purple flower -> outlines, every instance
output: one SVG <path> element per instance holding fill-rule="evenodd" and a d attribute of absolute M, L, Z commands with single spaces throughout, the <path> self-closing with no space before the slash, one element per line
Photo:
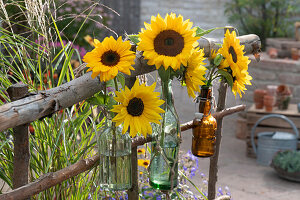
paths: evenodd
<path fill-rule="evenodd" d="M 219 194 L 222 195 L 223 195 L 223 192 L 221 187 L 219 187 L 218 190 Z"/>

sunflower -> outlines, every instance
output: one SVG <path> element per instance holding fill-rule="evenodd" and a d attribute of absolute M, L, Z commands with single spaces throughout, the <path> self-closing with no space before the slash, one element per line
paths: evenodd
<path fill-rule="evenodd" d="M 138 159 L 138 165 L 146 168 L 149 166 L 150 162 L 150 160 L 144 159 L 146 160 L 142 159 Z"/>
<path fill-rule="evenodd" d="M 129 41 L 125 41 L 123 42 L 120 36 L 116 41 L 112 36 L 104 39 L 102 43 L 95 39 L 94 42 L 95 49 L 88 53 L 84 56 L 83 61 L 87 63 L 87 67 L 89 67 L 88 71 L 92 71 L 92 78 L 94 78 L 100 74 L 100 81 L 107 81 L 113 79 L 117 75 L 119 71 L 124 73 L 130 76 L 130 69 L 133 70 L 135 69 L 132 66 L 134 63 L 135 56 L 133 51 L 130 51 L 131 46 Z"/>
<path fill-rule="evenodd" d="M 202 49 L 197 48 L 193 50 L 192 53 L 187 62 L 187 65 L 185 75 L 185 82 L 187 87 L 187 91 L 189 96 L 194 98 L 196 97 L 195 92 L 200 92 L 200 87 L 198 86 L 206 84 L 202 81 L 206 80 L 204 76 L 206 72 L 206 68 L 204 67 L 205 63 L 203 61 L 205 60 L 204 55 L 204 53 Z"/>
<path fill-rule="evenodd" d="M 111 121 L 116 122 L 116 126 L 118 126 L 124 122 L 124 126 L 122 131 L 124 135 L 130 126 L 130 136 L 135 137 L 138 132 L 143 134 L 146 138 L 147 134 L 152 134 L 152 128 L 150 122 L 156 123 L 160 123 L 159 120 L 163 118 L 159 114 L 165 112 L 158 106 L 163 105 L 164 101 L 159 99 L 160 92 L 154 92 L 156 84 L 155 83 L 150 86 L 145 86 L 145 84 L 139 85 L 139 80 L 137 79 L 134 85 L 130 91 L 127 87 L 120 92 L 116 92 L 115 100 L 121 104 L 117 105 L 114 105 L 111 111 L 118 113 Z"/>
<path fill-rule="evenodd" d="M 250 79 L 251 81 L 252 79 L 252 77 L 248 74 L 247 70 L 246 72 L 237 73 L 236 76 L 233 76 L 233 80 L 234 80 L 233 84 L 232 89 L 233 94 L 236 96 L 237 92 L 242 98 L 242 93 L 244 93 L 244 90 L 247 90 L 245 86 L 246 85 L 251 85 Z"/>
<path fill-rule="evenodd" d="M 198 45 L 197 40 L 201 37 L 195 37 L 196 32 L 195 28 L 191 29 L 193 23 L 188 20 L 183 21 L 183 17 L 180 15 L 176 18 L 176 14 L 172 13 L 169 15 L 167 13 L 164 20 L 159 14 L 156 17 L 152 16 L 151 20 L 151 24 L 144 23 L 146 29 L 142 28 L 139 34 L 140 40 L 137 49 L 143 52 L 144 57 L 148 60 L 148 65 L 155 65 L 158 70 L 163 64 L 166 70 L 169 66 L 176 70 L 180 69 L 180 65 L 182 64 L 186 66 L 188 58 L 191 54 L 192 49 Z"/>
<path fill-rule="evenodd" d="M 140 155 L 144 154 L 145 153 L 145 149 L 143 148 L 138 148 L 137 150 L 137 154 Z"/>
<path fill-rule="evenodd" d="M 221 53 L 226 60 L 232 71 L 233 76 L 237 76 L 235 75 L 240 72 L 244 72 L 248 70 L 248 65 L 250 62 L 249 58 L 246 56 L 244 56 L 244 45 L 240 45 L 240 41 L 236 38 L 236 34 L 234 30 L 231 34 L 228 29 L 225 34 L 225 38 L 224 38 L 222 47 L 223 48 L 219 49 L 219 53 Z"/>

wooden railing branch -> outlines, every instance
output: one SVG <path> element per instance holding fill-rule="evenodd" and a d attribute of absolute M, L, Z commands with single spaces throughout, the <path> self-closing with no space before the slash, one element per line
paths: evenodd
<path fill-rule="evenodd" d="M 8 192 L 0 195 L 0 200 L 7 200 L 27 198 L 49 188 L 66 180 L 90 169 L 96 165 L 99 161 L 99 155 L 94 155 L 93 157 L 81 160 L 74 164 L 56 172 L 47 173 L 35 181 L 26 185 Z M 212 114 L 218 119 L 219 119 L 231 114 L 245 110 L 245 105 L 236 106 L 229 108 L 225 109 L 219 112 Z M 153 137 L 149 135 L 145 138 L 141 136 L 132 138 L 132 148 L 139 146 L 152 141 Z M 193 120 L 188 122 L 181 125 L 181 131 L 185 131 L 192 128 L 194 126 L 192 125 L 187 126 L 187 124 L 193 124 Z"/>
<path fill-rule="evenodd" d="M 219 119 L 231 114 L 245 110 L 246 106 L 244 105 L 240 105 L 232 107 L 231 107 L 223 110 L 219 112 L 213 113 L 212 115 L 217 119 Z M 181 131 L 185 131 L 190 129 L 194 127 L 193 121 L 188 121 L 190 122 L 187 122 L 183 124 L 181 124 Z"/>
<path fill-rule="evenodd" d="M 100 156 L 97 155 L 93 156 L 93 157 L 78 161 L 78 162 L 65 168 L 55 172 L 48 173 L 40 177 L 40 178 L 33 182 L 13 190 L 4 194 L 0 195 L 0 200 L 14 200 L 28 198 L 33 195 L 37 194 L 42 191 L 50 188 L 64 181 L 81 173 L 90 169 L 94 166 L 99 162 L 99 157 Z"/>
<path fill-rule="evenodd" d="M 39 119 L 50 115 L 60 110 L 71 106 L 92 96 L 103 88 L 103 84 L 100 82 L 98 77 L 94 79 L 91 78 L 91 72 L 84 75 L 58 87 L 43 91 L 41 91 L 37 94 L 33 94 L 25 98 L 0 106 L 0 131 L 20 125 L 32 122 Z M 153 66 L 147 65 L 147 62 L 141 55 L 139 51 L 136 56 L 135 65 L 134 64 L 135 71 L 132 71 L 131 77 L 148 73 L 157 69 Z M 241 43 L 245 45 L 245 53 L 250 54 L 260 47 L 260 40 L 258 36 L 252 34 L 238 37 L 240 39 Z M 199 41 L 200 48 L 204 48 L 206 56 L 210 56 L 210 49 L 219 49 L 218 43 L 222 43 L 222 39 L 211 39 L 202 37 Z M 251 45 L 259 43 L 259 45 Z"/>

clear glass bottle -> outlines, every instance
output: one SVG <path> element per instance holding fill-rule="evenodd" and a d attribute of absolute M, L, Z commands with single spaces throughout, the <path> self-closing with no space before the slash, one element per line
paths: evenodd
<path fill-rule="evenodd" d="M 153 133 L 156 139 L 151 145 L 151 159 L 152 161 L 150 167 L 150 185 L 154 188 L 164 190 L 170 190 L 178 185 L 178 152 L 181 132 L 180 131 L 180 125 L 178 117 L 174 105 L 173 94 L 172 96 L 171 80 L 162 81 L 162 97 L 165 101 L 163 108 L 165 112 L 162 117 L 162 121 L 161 126 L 157 126 L 153 128 Z M 161 147 L 161 151 L 159 150 Z"/>
<path fill-rule="evenodd" d="M 121 127 L 112 127 L 115 126 L 113 123 L 108 123 L 106 128 L 104 130 L 100 135 L 98 141 L 99 154 L 100 158 L 99 165 L 99 169 L 100 187 L 105 190 L 117 191 L 118 190 L 126 190 L 130 189 L 132 185 L 131 174 L 131 139 L 128 133 L 122 135 L 122 131 Z"/>
<path fill-rule="evenodd" d="M 212 100 L 211 95 L 211 89 L 207 88 L 202 88 L 201 91 L 200 96 L 199 113 L 195 114 L 194 124 L 197 125 L 193 128 L 192 133 L 193 133 L 192 142 L 192 151 L 193 155 L 200 157 L 209 157 L 213 155 L 214 155 L 216 138 L 215 131 L 216 133 L 217 124 L 216 120 L 211 114 L 211 104 Z"/>

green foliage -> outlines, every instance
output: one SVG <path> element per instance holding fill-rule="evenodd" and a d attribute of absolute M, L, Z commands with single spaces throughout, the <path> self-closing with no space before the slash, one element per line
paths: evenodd
<path fill-rule="evenodd" d="M 131 34 L 133 35 L 128 35 L 128 37 L 130 40 L 132 42 L 136 45 L 140 42 L 139 37 L 138 35 L 135 35 Z"/>
<path fill-rule="evenodd" d="M 219 27 L 206 30 L 199 27 L 196 27 L 196 35 L 194 36 L 199 37 L 201 37 L 215 30 L 220 29 L 224 29 L 224 27 Z"/>
<path fill-rule="evenodd" d="M 223 56 L 221 54 L 217 54 L 217 55 L 213 61 L 213 62 L 215 66 L 219 66 L 221 63 L 223 59 Z"/>
<path fill-rule="evenodd" d="M 76 40 L 79 45 L 84 47 L 89 48 L 88 43 L 83 39 L 87 35 L 92 35 L 92 37 L 100 37 L 103 32 L 104 28 L 111 23 L 112 14 L 108 14 L 109 12 L 113 13 L 109 9 L 105 8 L 102 4 L 96 1 L 91 0 L 71 1 L 59 0 L 55 0 L 56 6 L 55 10 L 57 15 L 57 26 L 59 30 L 63 32 L 64 38 L 70 41 L 74 41 Z"/>
<path fill-rule="evenodd" d="M 277 167 L 281 168 L 286 171 L 289 172 L 293 173 L 294 172 L 300 172 L 300 152 L 298 151 L 285 151 L 281 152 L 278 152 L 274 157 L 272 161 L 272 164 Z"/>
<path fill-rule="evenodd" d="M 226 81 L 231 88 L 232 88 L 233 84 L 233 78 L 231 74 L 226 71 L 219 69 L 218 72 L 223 77 L 227 80 Z"/>
<path fill-rule="evenodd" d="M 293 23 L 298 19 L 294 16 L 299 15 L 300 11 L 299 3 L 300 5 L 300 0 L 232 0 L 226 4 L 225 14 L 229 15 L 229 22 L 237 24 L 238 29 L 241 35 L 244 34 L 257 34 L 260 38 L 262 42 L 264 49 L 265 47 L 265 42 L 266 38 L 271 37 L 289 37 L 293 36 L 294 32 L 293 27 Z"/>

